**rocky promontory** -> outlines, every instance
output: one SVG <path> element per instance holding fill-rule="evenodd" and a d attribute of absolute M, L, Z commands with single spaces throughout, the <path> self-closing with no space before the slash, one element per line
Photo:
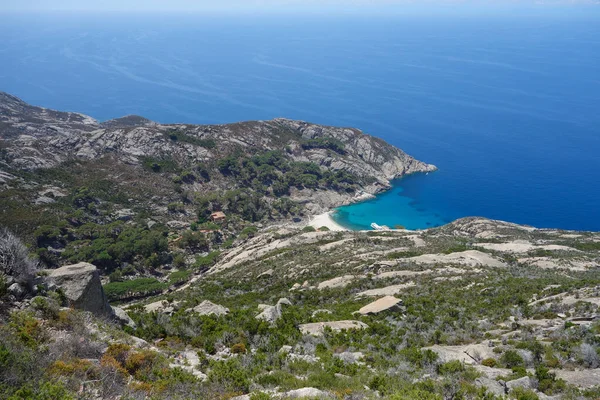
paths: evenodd
<path fill-rule="evenodd" d="M 361 193 L 375 194 L 389 187 L 390 181 L 412 173 L 434 171 L 436 167 L 417 160 L 384 141 L 353 128 L 339 128 L 280 118 L 268 121 L 255 121 L 218 125 L 159 124 L 137 116 L 129 116 L 101 123 L 90 117 L 77 113 L 63 112 L 32 106 L 13 96 L 0 92 L 0 131 L 2 142 L 2 156 L 0 170 L 4 175 L 14 169 L 25 170 L 56 168 L 67 162 L 106 159 L 124 165 L 142 165 L 145 160 L 169 160 L 184 168 L 192 168 L 201 163 L 209 166 L 232 154 L 255 154 L 270 151 L 280 151 L 293 162 L 302 162 L 314 164 L 327 171 L 343 171 L 357 177 L 360 182 L 357 188 Z M 315 213 L 350 202 L 357 196 L 356 191 L 336 190 L 313 192 L 293 189 L 290 197 L 308 205 L 309 212 Z M 213 179 L 192 190 L 214 190 L 229 184 Z"/>

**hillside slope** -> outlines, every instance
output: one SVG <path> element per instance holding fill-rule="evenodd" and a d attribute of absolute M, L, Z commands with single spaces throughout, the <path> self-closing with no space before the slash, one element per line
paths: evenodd
<path fill-rule="evenodd" d="M 0 92 L 0 228 L 8 227 L 27 241 L 28 248 L 5 229 L 0 230 L 0 399 L 182 399 L 257 400 L 301 398 L 358 400 L 535 399 L 600 399 L 600 233 L 542 229 L 480 218 L 465 218 L 441 227 L 419 231 L 334 232 L 307 227 L 307 216 L 387 188 L 390 179 L 434 169 L 380 140 L 353 129 L 327 127 L 282 119 L 213 126 L 161 125 L 134 115 L 102 123 L 82 115 L 34 107 Z"/>
<path fill-rule="evenodd" d="M 598 398 L 600 368 L 600 233 L 540 229 L 478 218 L 465 218 L 439 228 L 422 231 L 358 232 L 300 232 L 282 227 L 259 234 L 223 254 L 215 266 L 206 275 L 164 297 L 128 307 L 138 325 L 137 334 L 147 339 L 174 335 L 192 347 L 200 345 L 209 358 L 246 366 L 250 392 L 282 393 L 299 387 L 313 386 L 336 398 L 356 399 L 387 398 L 394 399 L 519 398 Z M 218 318 L 218 327 L 205 328 L 198 318 L 207 301 L 228 311 Z M 237 343 L 243 343 L 249 353 L 240 356 L 231 353 Z M 266 322 L 268 329 L 255 327 L 256 321 Z"/>
<path fill-rule="evenodd" d="M 64 397 L 78 390 L 80 398 L 104 398 L 122 395 L 128 398 L 267 400 L 296 398 L 361 400 L 456 399 L 596 399 L 600 394 L 600 318 L 600 233 L 540 229 L 478 218 L 466 218 L 443 227 L 422 231 L 356 232 L 305 232 L 292 228 L 269 228 L 249 236 L 224 252 L 210 270 L 177 289 L 157 297 L 123 305 L 136 324 L 124 332 L 82 312 L 56 308 L 57 295 L 50 291 L 35 299 L 21 301 L 7 324 L 0 324 L 0 361 L 8 366 L 0 371 L 3 382 L 20 382 L 24 380 L 5 380 L 18 367 L 27 372 L 30 382 L 44 382 Z M 21 353 L 38 360 L 34 368 L 16 355 Z M 4 384 L 9 392 L 15 387 Z"/>
<path fill-rule="evenodd" d="M 354 129 L 329 127 L 282 119 L 219 125 L 162 125 L 137 116 L 129 116 L 101 123 L 81 114 L 56 111 L 29 105 L 13 96 L 0 92 L 0 223 L 24 239 L 46 267 L 55 268 L 68 263 L 89 262 L 99 267 L 102 274 L 117 282 L 123 279 L 143 278 L 152 279 L 153 287 L 163 287 L 186 280 L 186 274 L 172 275 L 172 269 L 195 266 L 200 273 L 210 266 L 216 254 L 262 226 L 283 222 L 304 226 L 310 216 L 384 190 L 391 180 L 412 173 L 435 170 L 434 166 L 418 161 L 383 141 Z M 214 223 L 210 215 L 223 211 L 225 220 Z M 130 296 L 146 295 L 150 292 L 141 289 Z"/>

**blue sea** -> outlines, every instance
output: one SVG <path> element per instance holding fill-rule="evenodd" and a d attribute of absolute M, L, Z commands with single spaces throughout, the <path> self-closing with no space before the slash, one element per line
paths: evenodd
<path fill-rule="evenodd" d="M 0 15 L 0 88 L 36 105 L 88 114 L 102 121 L 132 113 L 165 123 L 217 123 L 286 117 L 324 124 L 355 127 L 382 138 L 419 159 L 438 166 L 439 172 L 412 176 L 395 182 L 393 189 L 372 201 L 341 208 L 336 217 L 341 224 L 358 229 L 367 228 L 371 222 L 417 229 L 440 225 L 464 216 L 481 216 L 543 227 L 600 231 L 600 14 L 569 11 L 564 12 L 491 15 L 301 16 L 235 16 L 191 14 L 92 15 L 88 14 Z"/>

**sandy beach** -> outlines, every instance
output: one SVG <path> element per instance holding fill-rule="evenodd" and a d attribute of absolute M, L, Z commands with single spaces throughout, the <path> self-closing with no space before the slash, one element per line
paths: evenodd
<path fill-rule="evenodd" d="M 330 211 L 325 213 L 311 217 L 310 221 L 308 225 L 318 229 L 322 227 L 326 227 L 333 231 L 348 231 L 345 228 L 336 222 L 334 220 L 331 215 L 334 211 Z"/>

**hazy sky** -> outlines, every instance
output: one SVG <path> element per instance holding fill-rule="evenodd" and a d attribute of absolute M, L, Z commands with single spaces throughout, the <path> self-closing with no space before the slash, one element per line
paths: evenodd
<path fill-rule="evenodd" d="M 241 11 L 287 12 L 292 11 L 322 12 L 339 11 L 351 12 L 356 11 L 385 12 L 389 11 L 416 10 L 426 11 L 431 10 L 482 10 L 486 9 L 551 8 L 557 5 L 600 5 L 600 0 L 0 0 L 0 10 L 7 11 L 47 11 L 51 10 L 90 11 L 224 11 L 232 12 Z"/>

